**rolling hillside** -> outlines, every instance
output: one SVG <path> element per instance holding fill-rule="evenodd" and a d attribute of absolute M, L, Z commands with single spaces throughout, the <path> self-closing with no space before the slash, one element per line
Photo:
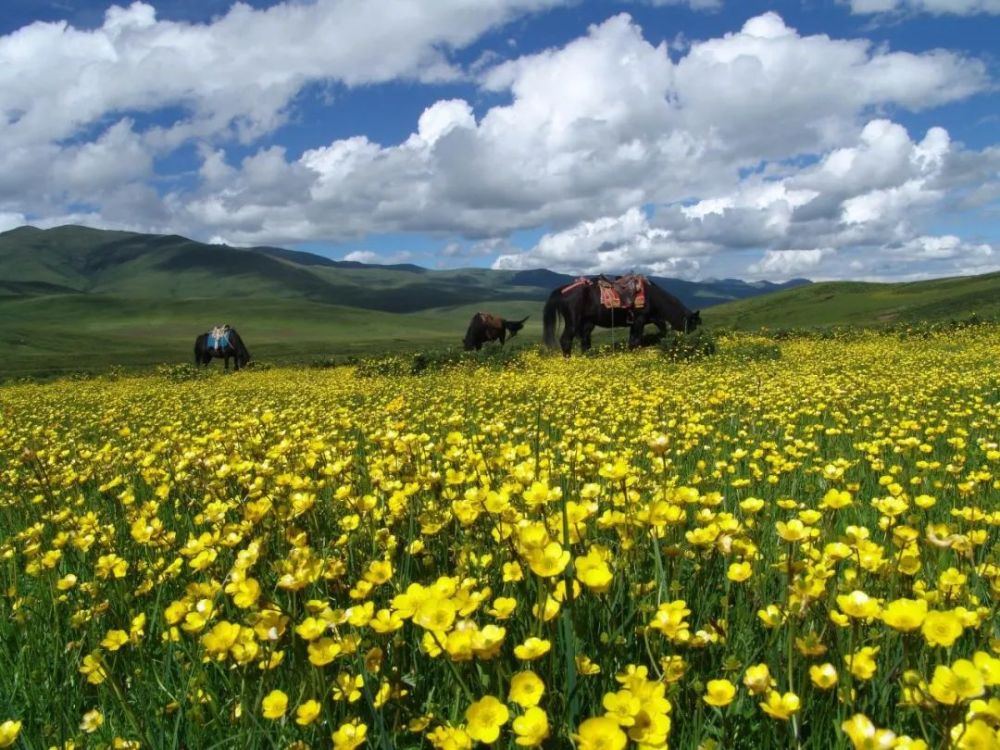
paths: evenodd
<path fill-rule="evenodd" d="M 531 344 L 540 340 L 542 303 L 550 290 L 572 278 L 543 269 L 517 272 L 482 269 L 430 270 L 407 264 L 382 266 L 332 260 L 313 254 L 273 247 L 237 248 L 199 243 L 177 236 L 158 236 L 66 226 L 48 230 L 25 227 L 0 234 L 0 378 L 103 369 L 113 365 L 134 367 L 191 361 L 194 336 L 216 322 L 229 322 L 240 330 L 255 358 L 271 362 L 320 360 L 351 355 L 458 345 L 472 312 L 485 307 L 506 317 L 532 316 L 516 344 Z M 654 279 L 694 308 L 703 308 L 703 320 L 711 327 L 771 328 L 827 325 L 841 323 L 870 324 L 979 315 L 1000 318 L 1000 274 L 907 284 L 821 283 L 796 280 L 782 285 L 726 280 L 699 283 L 670 279 Z"/>
<path fill-rule="evenodd" d="M 408 264 L 382 266 L 333 260 L 313 254 L 271 247 L 239 248 L 199 243 L 176 235 L 149 235 L 67 226 L 46 230 L 24 227 L 0 234 L 0 294 L 15 295 L 72 293 L 95 294 L 136 299 L 189 299 L 236 295 L 245 299 L 285 298 L 403 313 L 456 305 L 509 300 L 543 300 L 554 287 L 570 281 L 574 277 L 543 270 L 517 272 L 482 269 L 429 270 Z M 654 279 L 694 309 L 808 283 L 800 279 L 784 284 L 756 283 L 728 280 L 701 283 L 659 278 Z"/>
<path fill-rule="evenodd" d="M 984 275 L 905 283 L 825 282 L 774 293 L 766 296 L 727 303 L 713 308 L 704 318 L 714 326 L 749 329 L 827 326 L 838 324 L 875 326 L 893 323 L 955 319 L 963 319 L 975 314 L 984 318 L 1000 318 L 1000 272 Z"/>

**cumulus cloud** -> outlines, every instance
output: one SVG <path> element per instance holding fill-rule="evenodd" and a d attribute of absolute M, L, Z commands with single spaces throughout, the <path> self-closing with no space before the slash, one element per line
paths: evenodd
<path fill-rule="evenodd" d="M 967 152 L 951 142 L 943 128 L 931 128 L 921 141 L 913 141 L 903 127 L 888 120 L 873 120 L 860 129 L 855 144 L 827 151 L 813 166 L 793 170 L 785 176 L 755 175 L 744 180 L 736 190 L 707 197 L 686 205 L 661 207 L 650 219 L 635 208 L 618 217 L 583 222 L 567 230 L 546 236 L 527 252 L 500 256 L 495 268 L 528 268 L 543 265 L 568 270 L 621 272 L 632 268 L 658 274 L 670 270 L 685 276 L 699 276 L 710 262 L 718 264 L 721 255 L 738 250 L 765 249 L 762 257 L 742 267 L 731 266 L 733 274 L 759 278 L 784 279 L 804 275 L 831 278 L 845 275 L 885 276 L 901 272 L 902 263 L 942 272 L 969 273 L 993 270 L 1000 258 L 991 244 L 966 242 L 955 236 L 922 235 L 920 228 L 952 194 L 941 187 L 946 173 L 957 179 L 949 185 L 953 191 L 959 184 L 953 163 L 969 161 Z M 979 155 L 980 162 L 991 163 L 981 173 L 991 172 L 994 182 L 1000 180 L 1000 159 L 992 152 Z M 967 186 L 977 180 L 977 172 L 966 175 Z"/>
<path fill-rule="evenodd" d="M 865 40 L 800 34 L 775 13 L 759 15 L 723 37 L 691 42 L 672 58 L 666 43 L 652 44 L 628 14 L 613 16 L 565 45 L 504 61 L 481 57 L 471 72 L 457 69 L 449 53 L 509 19 L 554 4 L 559 0 L 460 0 L 400 5 L 398 14 L 379 12 L 356 0 L 319 0 L 256 10 L 240 4 L 209 25 L 164 22 L 142 2 L 109 11 L 102 27 L 84 32 L 62 24 L 35 24 L 0 40 L 0 212 L 68 216 L 78 204 L 94 205 L 94 222 L 125 223 L 245 244 L 351 240 L 386 232 L 428 232 L 456 243 L 446 257 L 496 253 L 498 268 L 551 267 L 571 272 L 629 270 L 696 276 L 723 257 L 752 252 L 734 272 L 756 275 L 824 271 L 826 264 L 854 253 L 904 245 L 928 234 L 926 218 L 944 206 L 983 207 L 1000 196 L 1000 149 L 966 150 L 937 127 L 915 142 L 903 127 L 874 114 L 895 108 L 922 110 L 962 99 L 991 86 L 984 62 L 951 51 L 896 52 Z M 430 103 L 400 143 L 380 144 L 360 133 L 290 154 L 280 146 L 253 144 L 288 118 L 295 95 L 310 83 L 333 80 L 356 86 L 398 79 L 439 80 L 472 74 L 477 87 L 505 103 L 479 110 L 460 97 Z M 162 195 L 151 187 L 156 158 L 191 144 L 201 160 L 197 172 Z M 545 228 L 548 233 L 531 249 L 512 248 L 508 239 L 516 230 Z M 164 125 L 142 128 L 138 113 L 160 113 L 172 107 Z"/>
<path fill-rule="evenodd" d="M 1000 0 L 848 0 L 853 13 L 858 14 L 896 13 L 904 12 L 925 13 L 937 15 L 951 14 L 964 15 L 987 14 L 1000 14 Z"/>
<path fill-rule="evenodd" d="M 460 233 L 472 238 L 504 236 L 517 229 L 571 225 L 597 217 L 619 215 L 638 205 L 692 200 L 738 181 L 740 167 L 832 149 L 857 134 L 857 118 L 869 108 L 889 105 L 921 107 L 958 98 L 987 85 L 982 63 L 943 51 L 920 55 L 876 49 L 866 42 L 799 35 L 772 12 L 748 21 L 739 32 L 696 44 L 675 64 L 663 44 L 652 46 L 629 16 L 617 15 L 563 47 L 521 57 L 492 67 L 480 76 L 484 90 L 509 93 L 512 103 L 488 109 L 478 120 L 465 100 L 437 101 L 422 114 L 412 135 L 399 145 L 382 146 L 360 135 L 309 150 L 288 167 L 289 201 L 273 207 L 239 171 L 232 175 L 209 153 L 203 172 L 225 174 L 226 186 L 178 198 L 182 223 L 237 232 L 247 241 L 291 241 L 321 237 L 352 237 L 379 231 L 428 231 Z"/>
<path fill-rule="evenodd" d="M 761 277 L 786 279 L 801 274 L 806 274 L 818 268 L 823 259 L 834 255 L 836 251 L 831 248 L 816 249 L 804 250 L 767 250 L 761 260 L 749 266 L 747 270 L 752 274 Z"/>
<path fill-rule="evenodd" d="M 652 227 L 643 212 L 634 208 L 621 215 L 583 222 L 567 230 L 544 235 L 531 252 L 500 255 L 494 264 L 494 268 L 514 270 L 542 267 L 564 272 L 601 273 L 606 272 L 617 273 L 627 270 L 658 274 L 692 275 L 698 272 L 699 262 L 693 256 L 706 249 L 694 243 L 676 242 L 671 232 Z"/>
<path fill-rule="evenodd" d="M 393 264 L 405 263 L 413 258 L 412 253 L 405 251 L 401 251 L 387 255 L 368 250 L 358 250 L 347 253 L 343 258 L 344 261 L 356 262 L 368 264 L 390 265 Z"/>
<path fill-rule="evenodd" d="M 436 0 L 432 3 L 373 3 L 362 0 L 317 0 L 308 3 L 284 2 L 259 10 L 238 2 L 225 15 L 205 25 L 159 20 L 152 5 L 142 2 L 108 8 L 103 24 L 95 29 L 77 29 L 64 22 L 30 24 L 0 39 L 0 148 L 3 171 L 29 164 L 53 181 L 62 176 L 56 163 L 74 158 L 56 144 L 77 139 L 114 139 L 132 124 L 121 114 L 169 112 L 172 122 L 143 131 L 141 164 L 195 139 L 253 141 L 287 121 L 289 103 L 308 83 L 336 81 L 352 86 L 397 80 L 436 81 L 455 79 L 464 74 L 450 61 L 447 50 L 465 46 L 488 30 L 519 15 L 547 8 L 565 0 Z M 92 178 L 100 184 L 108 167 L 89 160 L 98 172 Z M 76 169 L 77 179 L 89 177 L 85 164 Z M 0 182 L 0 201 L 10 198 Z"/>
<path fill-rule="evenodd" d="M 708 10 L 713 11 L 721 9 L 723 5 L 722 0 L 640 0 L 649 5 L 656 6 L 681 5 L 687 5 L 694 10 Z"/>

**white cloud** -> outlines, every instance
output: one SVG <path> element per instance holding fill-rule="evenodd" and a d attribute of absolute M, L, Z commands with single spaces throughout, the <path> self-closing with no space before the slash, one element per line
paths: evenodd
<path fill-rule="evenodd" d="M 622 272 L 630 269 L 697 277 L 710 267 L 729 267 L 731 275 L 778 279 L 811 274 L 826 278 L 843 276 L 847 268 L 852 275 L 884 276 L 936 262 L 936 273 L 965 273 L 992 268 L 1000 258 L 988 243 L 970 243 L 953 236 L 937 237 L 920 233 L 920 227 L 949 197 L 940 184 L 955 162 L 970 161 L 941 128 L 932 128 L 921 141 L 912 141 L 903 127 L 886 120 L 872 120 L 861 129 L 854 144 L 830 150 L 810 167 L 795 169 L 778 178 L 758 174 L 743 180 L 735 191 L 710 196 L 689 205 L 660 207 L 651 220 L 635 208 L 617 217 L 583 222 L 569 229 L 547 235 L 529 251 L 502 255 L 494 265 L 499 268 L 526 268 L 545 266 L 567 271 Z M 761 257 L 741 267 L 724 256 L 736 250 L 764 252 Z M 978 159 L 993 164 L 983 170 L 1000 182 L 1000 160 L 991 153 Z M 980 173 L 966 174 L 966 184 L 974 184 Z M 953 190 L 962 183 L 954 173 Z"/>
<path fill-rule="evenodd" d="M 876 50 L 866 42 L 799 35 L 772 12 L 748 21 L 740 32 L 693 45 L 687 56 L 673 64 L 664 45 L 652 46 L 627 15 L 614 17 L 563 47 L 521 57 L 484 71 L 481 82 L 486 90 L 511 93 L 512 103 L 487 110 L 478 121 L 468 103 L 461 100 L 440 101 L 426 109 L 409 138 L 397 146 L 381 146 L 360 135 L 309 150 L 288 168 L 287 204 L 276 207 L 242 176 L 229 174 L 213 152 L 205 156 L 206 189 L 198 196 L 178 196 L 181 223 L 242 236 L 245 241 L 284 241 L 353 237 L 379 231 L 431 231 L 497 238 L 522 227 L 568 226 L 600 216 L 616 216 L 636 205 L 706 198 L 738 182 L 738 169 L 765 160 L 820 153 L 856 136 L 858 116 L 868 108 L 887 104 L 924 106 L 962 96 L 986 84 L 983 64 L 944 52 L 917 55 Z M 227 186 L 212 190 L 211 177 L 223 172 Z M 788 204 L 790 211 L 802 194 L 795 193 Z M 273 234 L 282 228 L 302 235 Z"/>
<path fill-rule="evenodd" d="M 786 279 L 797 275 L 806 274 L 818 268 L 820 264 L 824 259 L 836 254 L 832 248 L 813 248 L 815 249 L 767 250 L 761 260 L 749 266 L 747 270 L 752 274 L 760 277 Z"/>
<path fill-rule="evenodd" d="M 687 5 L 693 10 L 705 10 L 714 11 L 723 8 L 723 0 L 638 0 L 646 4 L 659 7 L 673 5 Z"/>
<path fill-rule="evenodd" d="M 26 224 L 26 218 L 23 214 L 15 213 L 0 213 L 0 232 L 4 232 Z"/>
<path fill-rule="evenodd" d="M 854 14 L 868 14 L 902 12 L 917 12 L 938 15 L 951 14 L 964 15 L 987 14 L 1000 14 L 1000 0 L 848 0 Z"/>
<path fill-rule="evenodd" d="M 789 269 L 819 255 L 817 270 L 830 258 L 900 246 L 927 234 L 927 217 L 945 207 L 981 208 L 1000 197 L 1000 148 L 966 151 L 938 127 L 915 143 L 903 127 L 874 114 L 897 108 L 921 110 L 955 101 L 990 87 L 984 63 L 953 52 L 900 53 L 864 40 L 800 34 L 774 13 L 764 13 L 720 38 L 689 42 L 672 60 L 666 43 L 652 44 L 627 14 L 610 18 L 568 44 L 504 61 L 482 56 L 475 66 L 478 86 L 507 102 L 481 111 L 457 97 L 430 104 L 399 143 L 381 145 L 361 133 L 290 154 L 278 145 L 253 149 L 254 140 L 286 121 L 303 86 L 333 80 L 353 85 L 462 76 L 449 53 L 515 16 L 555 4 L 559 0 L 460 0 L 398 5 L 392 14 L 356 0 L 319 0 L 256 10 L 240 4 L 209 25 L 158 21 L 149 5 L 110 10 L 102 27 L 84 32 L 62 24 L 36 24 L 0 39 L 0 212 L 61 218 L 93 205 L 89 222 L 223 238 L 241 244 L 353 239 L 384 232 L 431 232 L 445 243 L 462 237 L 448 257 L 497 252 L 504 268 L 550 267 L 572 271 L 640 270 L 686 275 L 705 273 L 710 261 L 740 272 Z M 161 198 L 151 186 L 154 161 L 186 143 L 196 147 L 201 168 Z M 517 229 L 548 229 L 537 246 L 523 252 L 506 244 Z M 141 129 L 141 115 L 173 107 L 163 127 Z M 727 256 L 766 250 L 779 255 L 733 261 Z M 236 141 L 250 147 L 240 161 L 231 156 Z"/>
<path fill-rule="evenodd" d="M 407 251 L 401 251 L 386 255 L 368 250 L 357 250 L 347 253 L 343 258 L 344 261 L 358 262 L 367 264 L 390 265 L 404 263 L 412 259 L 413 255 Z"/>
<path fill-rule="evenodd" d="M 546 234 L 530 252 L 500 255 L 492 267 L 499 269 L 520 270 L 541 267 L 559 271 L 587 273 L 618 273 L 632 270 L 655 274 L 696 275 L 700 267 L 698 260 L 692 257 L 709 249 L 704 244 L 677 242 L 671 232 L 652 227 L 643 213 L 634 208 L 619 216 L 586 221 L 564 231 Z"/>

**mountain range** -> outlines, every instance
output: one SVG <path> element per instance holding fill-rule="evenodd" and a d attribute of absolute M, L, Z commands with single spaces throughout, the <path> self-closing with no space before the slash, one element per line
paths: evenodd
<path fill-rule="evenodd" d="M 44 230 L 27 226 L 0 234 L 0 295 L 94 294 L 137 299 L 192 299 L 229 295 L 251 298 L 288 298 L 400 313 L 476 303 L 512 300 L 543 300 L 552 289 L 571 281 L 574 277 L 546 270 L 505 271 L 477 268 L 432 271 L 412 264 L 379 265 L 333 260 L 316 254 L 273 247 L 238 248 L 197 242 L 177 235 L 153 235 L 67 226 Z M 802 278 L 779 284 L 728 279 L 699 282 L 653 277 L 654 282 L 669 290 L 693 310 L 809 284 Z"/>
<path fill-rule="evenodd" d="M 44 230 L 27 226 L 0 234 L 0 379 L 193 361 L 193 338 L 222 321 L 236 326 L 257 361 L 291 362 L 340 360 L 349 356 L 458 346 L 472 313 L 485 309 L 508 318 L 530 317 L 514 345 L 531 345 L 541 340 L 541 304 L 552 290 L 573 277 L 543 269 L 514 272 L 478 268 L 431 270 L 408 264 L 386 266 L 334 260 L 314 254 L 275 247 L 238 248 L 200 243 L 175 235 L 153 235 L 67 226 Z M 891 284 L 846 281 L 813 283 L 800 279 L 781 284 L 728 279 L 697 282 L 653 277 L 693 309 L 702 309 L 707 327 L 778 328 L 840 324 L 867 325 L 966 317 L 1000 318 L 1000 272 L 977 276 Z M 595 341 L 604 342 L 622 334 L 603 331 Z"/>

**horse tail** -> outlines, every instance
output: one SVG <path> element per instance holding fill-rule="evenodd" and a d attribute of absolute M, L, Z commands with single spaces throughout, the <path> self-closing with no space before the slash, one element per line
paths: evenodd
<path fill-rule="evenodd" d="M 531 316 L 527 316 L 519 321 L 512 321 L 504 320 L 503 325 L 512 335 L 515 334 L 523 328 L 525 322 Z"/>
<path fill-rule="evenodd" d="M 543 314 L 543 340 L 545 345 L 550 348 L 557 348 L 557 344 L 555 332 L 559 310 L 559 304 L 561 293 L 561 289 L 555 289 L 549 297 L 544 307 Z"/>

